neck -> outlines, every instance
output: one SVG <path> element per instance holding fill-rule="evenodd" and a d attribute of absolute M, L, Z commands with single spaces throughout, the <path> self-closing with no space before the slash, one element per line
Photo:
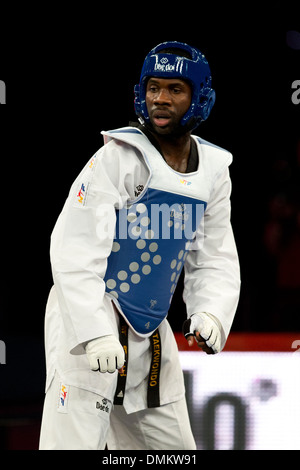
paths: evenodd
<path fill-rule="evenodd" d="M 156 133 L 152 133 L 154 137 L 158 143 L 162 154 L 169 166 L 178 172 L 185 173 L 187 168 L 191 147 L 191 143 L 190 132 L 189 132 L 181 136 L 165 135 L 160 135 Z"/>

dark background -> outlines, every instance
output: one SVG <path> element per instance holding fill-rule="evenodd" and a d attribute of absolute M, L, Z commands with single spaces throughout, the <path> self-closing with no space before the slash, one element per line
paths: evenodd
<path fill-rule="evenodd" d="M 10 15 L 10 27 L 1 29 L 1 49 L 0 79 L 5 81 L 7 89 L 7 105 L 0 111 L 1 197 L 2 220 L 1 241 L 2 249 L 0 339 L 6 343 L 6 364 L 0 366 L 0 448 L 29 448 L 36 446 L 45 377 L 43 326 L 45 306 L 52 282 L 49 255 L 50 235 L 72 183 L 85 164 L 102 145 L 100 131 L 125 126 L 135 117 L 133 106 L 133 86 L 137 83 L 145 55 L 158 43 L 168 40 L 184 41 L 198 48 L 205 54 L 210 64 L 217 100 L 210 117 L 195 133 L 232 152 L 234 159 L 231 169 L 232 190 L 232 222 L 241 263 L 242 285 L 240 301 L 232 330 L 245 332 L 300 331 L 300 276 L 299 272 L 300 254 L 299 172 L 300 158 L 300 106 L 292 103 L 292 83 L 299 78 L 300 51 L 287 46 L 286 35 L 289 30 L 300 31 L 299 16 L 295 2 L 243 2 L 237 7 L 232 4 L 201 3 L 196 6 L 173 4 L 164 9 L 158 4 L 128 5 L 125 10 L 107 11 L 73 9 L 68 11 L 49 9 L 30 11 L 30 6 Z M 169 320 L 175 331 L 180 331 L 185 315 L 180 282 L 169 313 Z"/>

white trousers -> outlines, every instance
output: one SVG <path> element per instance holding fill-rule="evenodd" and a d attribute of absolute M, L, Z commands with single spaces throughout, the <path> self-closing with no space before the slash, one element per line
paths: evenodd
<path fill-rule="evenodd" d="M 64 384 L 56 374 L 46 394 L 43 413 L 40 438 L 40 450 L 104 450 L 107 444 L 108 450 L 195 450 L 196 448 L 190 425 L 186 403 L 185 399 L 156 408 L 152 408 L 129 414 L 124 410 L 123 406 L 114 406 L 105 398 L 91 392 Z"/>

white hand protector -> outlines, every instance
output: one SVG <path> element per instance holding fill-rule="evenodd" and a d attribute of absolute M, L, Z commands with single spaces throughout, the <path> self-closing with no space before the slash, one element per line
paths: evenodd
<path fill-rule="evenodd" d="M 93 340 L 88 343 L 85 348 L 88 359 L 92 370 L 96 371 L 113 373 L 114 371 L 123 367 L 125 360 L 125 354 L 123 348 L 117 338 L 113 335 L 107 335 Z"/>
<path fill-rule="evenodd" d="M 210 314 L 206 313 L 197 313 L 192 315 L 189 319 L 184 322 L 183 333 L 186 338 L 191 335 L 195 336 L 195 332 L 199 332 L 201 336 L 205 341 L 206 345 L 212 349 L 214 353 L 220 352 L 221 348 L 221 325 L 217 318 Z"/>

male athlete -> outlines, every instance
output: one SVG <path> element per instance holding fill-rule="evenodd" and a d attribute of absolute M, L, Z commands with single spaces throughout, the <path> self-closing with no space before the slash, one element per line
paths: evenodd
<path fill-rule="evenodd" d="M 135 88 L 135 109 L 140 124 L 103 133 L 105 144 L 86 165 L 74 183 L 51 237 L 51 260 L 54 283 L 47 304 L 45 324 L 45 342 L 47 365 L 46 393 L 39 449 L 91 449 L 152 450 L 192 450 L 196 448 L 187 413 L 183 377 L 175 339 L 166 317 L 180 273 L 184 269 L 184 298 L 188 316 L 182 330 L 190 345 L 195 341 L 208 355 L 222 351 L 230 330 L 238 301 L 240 285 L 238 257 L 230 223 L 230 199 L 231 185 L 228 167 L 233 159 L 230 153 L 192 134 L 192 130 L 208 117 L 215 100 L 209 65 L 201 52 L 185 43 L 169 42 L 156 46 L 145 58 L 139 84 Z"/>

